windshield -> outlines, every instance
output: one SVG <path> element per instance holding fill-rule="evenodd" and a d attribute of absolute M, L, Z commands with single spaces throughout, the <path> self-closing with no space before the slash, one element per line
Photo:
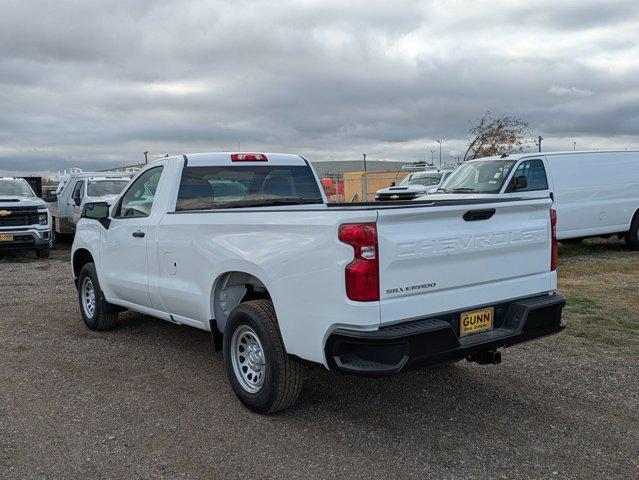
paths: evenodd
<path fill-rule="evenodd" d="M 498 193 L 513 166 L 517 162 L 513 160 L 487 160 L 467 163 L 457 168 L 442 184 L 438 191 L 443 191 L 447 193 Z"/>
<path fill-rule="evenodd" d="M 116 195 L 120 194 L 123 189 L 129 182 L 129 180 L 109 180 L 89 181 L 86 195 L 96 197 L 110 195 Z"/>
<path fill-rule="evenodd" d="M 427 174 L 419 173 L 412 173 L 403 178 L 398 185 L 399 186 L 419 185 L 426 186 L 434 186 L 438 185 L 443 173 L 439 172 L 437 173 L 431 173 Z"/>
<path fill-rule="evenodd" d="M 0 195 L 10 196 L 33 197 L 35 196 L 26 181 L 19 179 L 0 179 Z"/>

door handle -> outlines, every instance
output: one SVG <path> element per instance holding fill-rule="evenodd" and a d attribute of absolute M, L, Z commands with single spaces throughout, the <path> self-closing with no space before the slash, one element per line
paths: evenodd
<path fill-rule="evenodd" d="M 137 238 L 141 238 L 145 237 L 145 232 L 139 230 L 132 233 L 132 236 Z"/>

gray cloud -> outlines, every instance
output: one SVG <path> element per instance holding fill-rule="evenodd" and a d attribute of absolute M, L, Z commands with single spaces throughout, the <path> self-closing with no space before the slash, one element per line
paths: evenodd
<path fill-rule="evenodd" d="M 535 135 L 543 134 L 548 148 L 567 148 L 574 138 L 590 146 L 639 147 L 639 117 L 639 15 L 635 1 L 537 1 L 446 2 L 424 1 L 392 2 L 282 1 L 278 2 L 185 0 L 153 1 L 98 0 L 90 2 L 62 1 L 4 0 L 0 30 L 0 172 L 54 171 L 78 165 L 86 169 L 136 162 L 145 150 L 171 153 L 242 148 L 300 152 L 314 159 L 359 158 L 364 151 L 372 158 L 414 160 L 435 147 L 434 138 L 445 138 L 446 151 L 462 151 L 470 122 L 486 111 L 517 115 L 529 121 Z"/>

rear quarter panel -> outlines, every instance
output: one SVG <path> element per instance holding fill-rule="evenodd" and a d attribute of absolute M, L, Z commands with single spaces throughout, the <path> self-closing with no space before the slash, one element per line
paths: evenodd
<path fill-rule="evenodd" d="M 204 323 L 213 317 L 211 302 L 212 290 L 218 279 L 227 272 L 244 272 L 255 276 L 265 285 L 272 297 L 283 339 L 288 353 L 324 364 L 323 344 L 326 334 L 333 326 L 342 324 L 369 329 L 377 328 L 379 321 L 379 302 L 357 303 L 346 300 L 344 282 L 344 268 L 353 258 L 353 249 L 337 240 L 338 225 L 345 222 L 367 222 L 376 220 L 376 211 L 344 211 L 322 208 L 314 210 L 247 209 L 206 213 L 181 213 L 165 215 L 158 229 L 159 250 L 157 256 L 160 267 L 157 281 L 161 297 L 168 312 Z"/>

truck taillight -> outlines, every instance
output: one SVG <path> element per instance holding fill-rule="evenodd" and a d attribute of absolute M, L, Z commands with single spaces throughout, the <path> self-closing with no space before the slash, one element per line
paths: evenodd
<path fill-rule="evenodd" d="M 258 153 L 231 153 L 231 161 L 235 162 L 240 161 L 268 161 L 268 157 L 264 154 Z"/>
<path fill-rule="evenodd" d="M 558 245 L 556 233 L 557 213 L 555 209 L 551 207 L 550 213 L 551 235 L 551 263 L 550 267 L 551 271 L 557 270 L 558 252 Z"/>
<path fill-rule="evenodd" d="M 366 302 L 379 300 L 379 269 L 378 252 L 377 231 L 375 223 L 362 223 L 358 224 L 344 224 L 339 227 L 338 237 L 340 241 L 352 246 L 354 250 L 354 259 L 346 266 L 345 273 L 346 294 L 350 300 Z"/>

